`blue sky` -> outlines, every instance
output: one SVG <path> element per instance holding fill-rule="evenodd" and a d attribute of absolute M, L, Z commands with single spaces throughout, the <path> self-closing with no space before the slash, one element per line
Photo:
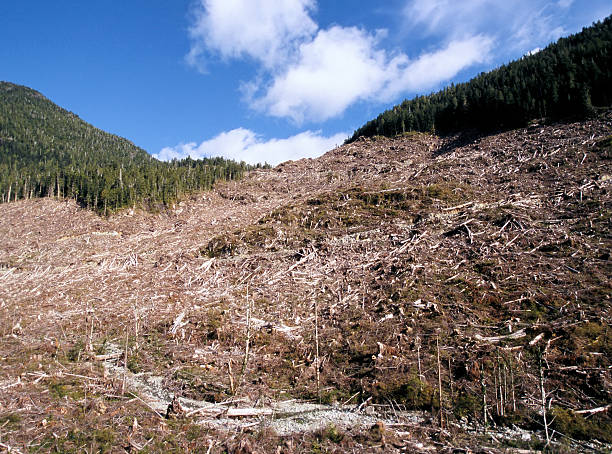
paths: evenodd
<path fill-rule="evenodd" d="M 343 141 L 356 128 L 403 99 L 434 91 L 452 82 L 460 82 L 554 41 L 612 13 L 610 0 L 363 0 L 115 0 L 81 1 L 3 0 L 0 4 L 0 79 L 29 86 L 97 127 L 127 138 L 161 159 L 221 155 L 244 161 L 277 163 L 289 159 L 317 156 Z"/>

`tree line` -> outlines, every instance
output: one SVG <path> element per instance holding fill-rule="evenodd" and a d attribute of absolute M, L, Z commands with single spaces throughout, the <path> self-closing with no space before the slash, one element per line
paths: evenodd
<path fill-rule="evenodd" d="M 531 119 L 548 118 L 587 117 L 595 112 L 595 106 L 603 107 L 612 105 L 612 15 L 577 34 L 561 39 L 538 52 L 524 57 L 486 73 L 482 73 L 468 82 L 450 86 L 436 93 L 404 101 L 357 129 L 347 142 L 351 142 L 362 136 L 370 137 L 376 135 L 393 136 L 411 131 L 450 133 L 468 129 L 486 131 L 525 126 Z"/>
<path fill-rule="evenodd" d="M 88 124 L 75 115 L 59 107 L 34 90 L 6 82 L 0 82 L 0 202 L 39 197 L 58 197 L 74 199 L 83 206 L 105 214 L 130 206 L 141 206 L 148 208 L 167 205 L 188 193 L 211 188 L 216 181 L 239 179 L 252 166 L 221 158 L 209 158 L 196 160 L 189 158 L 167 162 L 156 160 L 145 151 L 127 140 L 100 130 Z"/>

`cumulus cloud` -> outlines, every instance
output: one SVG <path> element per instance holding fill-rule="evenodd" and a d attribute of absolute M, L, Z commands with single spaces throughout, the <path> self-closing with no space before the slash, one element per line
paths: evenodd
<path fill-rule="evenodd" d="M 206 51 L 219 54 L 223 58 L 238 58 L 247 56 L 257 60 L 269 68 L 276 66 L 289 57 L 299 41 L 308 38 L 314 34 L 318 27 L 308 14 L 316 8 L 315 0 L 219 0 L 201 0 L 194 11 L 195 19 L 190 31 L 192 46 L 187 58 L 190 64 L 201 64 Z"/>
<path fill-rule="evenodd" d="M 319 156 L 338 145 L 342 144 L 348 134 L 340 133 L 329 136 L 323 136 L 320 132 L 306 131 L 290 137 L 282 139 L 275 138 L 266 140 L 249 129 L 238 128 L 230 131 L 224 132 L 211 139 L 203 141 L 199 144 L 192 142 L 164 148 L 154 157 L 161 160 L 183 159 L 189 156 L 194 159 L 221 156 L 238 161 L 244 161 L 251 164 L 264 163 L 275 165 L 285 161 Z"/>
<path fill-rule="evenodd" d="M 388 78 L 387 72 L 391 70 L 395 73 L 402 57 L 389 61 L 385 52 L 376 48 L 377 37 L 357 28 L 345 28 L 336 26 L 326 30 L 321 30 L 312 41 L 304 43 L 300 46 L 298 60 L 283 72 L 275 77 L 260 98 L 253 100 L 253 105 L 257 108 L 277 117 L 289 117 L 299 123 L 305 119 L 322 121 L 341 114 L 349 105 L 361 98 L 368 97 L 370 93 L 380 88 Z"/>
<path fill-rule="evenodd" d="M 429 89 L 451 78 L 464 68 L 487 59 L 493 41 L 480 34 L 466 35 L 441 43 L 440 49 L 412 58 L 400 51 L 390 51 L 381 46 L 387 30 L 370 31 L 355 27 L 332 26 L 321 30 L 310 15 L 316 8 L 316 0 L 199 0 L 195 22 L 191 29 L 192 47 L 187 59 L 194 65 L 201 63 L 203 58 L 218 55 L 225 59 L 250 57 L 261 64 L 261 69 L 253 80 L 242 83 L 241 88 L 246 100 L 253 109 L 275 117 L 288 118 L 297 124 L 305 122 L 321 122 L 341 115 L 349 106 L 361 101 L 381 103 L 390 101 L 401 94 Z M 423 21 L 447 0 L 432 0 L 433 9 L 425 2 L 417 0 Z M 483 2 L 489 0 L 465 0 L 469 2 Z"/>
<path fill-rule="evenodd" d="M 277 76 L 265 90 L 265 94 L 253 101 L 255 107 L 277 117 L 288 117 L 299 123 L 304 120 L 321 121 L 340 115 L 349 106 L 358 101 L 388 101 L 405 92 L 415 92 L 429 89 L 450 78 L 466 67 L 486 60 L 493 42 L 485 36 L 477 36 L 452 42 L 439 51 L 424 54 L 412 61 L 403 53 L 391 54 L 377 47 L 379 37 L 359 28 L 332 27 L 328 30 L 320 30 L 313 41 L 305 43 L 300 47 L 298 60 L 283 73 Z"/>
<path fill-rule="evenodd" d="M 392 99 L 405 91 L 417 92 L 432 88 L 444 81 L 448 80 L 465 68 L 474 64 L 486 62 L 493 46 L 493 41 L 489 36 L 479 35 L 464 39 L 450 42 L 446 47 L 438 51 L 421 55 L 418 59 L 411 62 L 395 77 L 387 85 L 380 93 L 383 98 Z"/>

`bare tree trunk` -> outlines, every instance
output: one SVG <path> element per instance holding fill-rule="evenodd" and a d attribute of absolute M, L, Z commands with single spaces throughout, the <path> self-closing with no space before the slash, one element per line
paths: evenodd
<path fill-rule="evenodd" d="M 452 360 L 449 356 L 448 361 L 449 377 L 449 381 L 450 395 L 451 408 L 453 408 L 454 399 L 453 386 L 452 364 Z"/>
<path fill-rule="evenodd" d="M 546 407 L 546 396 L 544 378 L 543 372 L 542 359 L 543 353 L 540 348 L 538 357 L 539 361 L 539 376 L 541 396 L 541 406 L 546 439 L 547 442 L 546 445 L 547 447 L 550 443 L 550 438 L 549 436 L 548 425 Z"/>
<path fill-rule="evenodd" d="M 440 414 L 439 418 L 440 428 L 444 428 L 443 412 L 442 393 L 442 389 L 441 366 L 440 357 L 439 340 L 439 336 L 436 337 L 437 356 L 438 378 L 439 405 L 439 410 Z"/>
<path fill-rule="evenodd" d="M 493 368 L 493 372 L 495 396 L 495 401 L 496 413 L 498 417 L 500 414 L 500 404 L 499 406 L 500 401 L 499 397 L 498 380 L 497 363 L 494 363 Z"/>
<path fill-rule="evenodd" d="M 235 395 L 235 391 L 236 389 L 234 384 L 234 380 L 232 368 L 232 359 L 230 358 L 227 364 L 228 370 L 228 374 L 230 385 L 230 391 L 232 395 Z"/>
<path fill-rule="evenodd" d="M 418 337 L 415 340 L 415 341 L 417 349 L 418 372 L 420 381 L 424 381 L 424 377 L 423 377 L 421 365 L 420 352 L 421 342 L 420 337 L 416 336 Z"/>
<path fill-rule="evenodd" d="M 125 391 L 125 386 L 128 367 L 128 329 L 126 326 L 125 339 L 124 361 L 124 371 L 122 385 L 121 393 L 123 397 Z"/>
<path fill-rule="evenodd" d="M 315 332 L 316 354 L 315 360 L 316 370 L 316 377 L 317 395 L 320 403 L 321 398 L 320 393 L 320 378 L 319 349 L 319 344 L 318 321 L 318 303 L 315 297 L 314 306 L 315 304 Z"/>
<path fill-rule="evenodd" d="M 135 348 L 138 353 L 139 350 L 139 326 L 140 316 L 134 307 L 134 312 L 135 332 Z M 93 324 L 92 327 L 93 329 Z"/>
<path fill-rule="evenodd" d="M 94 311 L 92 308 L 90 312 L 89 310 L 89 315 L 87 319 L 85 320 L 90 322 L 90 329 L 88 335 L 88 342 L 86 346 L 86 351 L 91 352 L 93 352 L 93 343 L 94 321 Z"/>
<path fill-rule="evenodd" d="M 246 311 L 246 331 L 245 352 L 242 366 L 239 381 L 235 391 L 241 386 L 246 370 L 248 362 L 250 350 L 251 332 L 251 301 L 249 298 L 249 290 L 247 284 L 246 297 L 247 306 Z"/>
<path fill-rule="evenodd" d="M 507 375 L 507 366 L 504 360 L 504 366 L 503 364 L 504 372 L 503 376 L 504 394 L 504 414 L 506 414 L 506 409 L 508 405 L 508 391 L 507 382 L 508 384 Z"/>
<path fill-rule="evenodd" d="M 480 380 L 481 384 L 482 398 L 482 409 L 483 413 L 484 429 L 486 433 L 487 426 L 488 422 L 487 415 L 487 408 L 486 389 L 486 385 L 484 373 L 484 361 L 483 361 L 480 372 L 481 374 Z"/>
<path fill-rule="evenodd" d="M 502 377 L 500 357 L 499 352 L 499 348 L 497 351 L 497 371 L 498 375 L 497 377 L 499 385 L 499 413 L 498 411 L 499 416 L 504 416 L 504 393 Z"/>

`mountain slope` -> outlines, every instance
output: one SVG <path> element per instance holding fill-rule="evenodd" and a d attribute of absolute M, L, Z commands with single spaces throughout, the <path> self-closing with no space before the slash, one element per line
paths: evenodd
<path fill-rule="evenodd" d="M 190 160 L 166 163 L 155 160 L 142 149 L 124 139 L 102 131 L 88 124 L 75 115 L 59 107 L 34 90 L 5 82 L 0 82 L 0 197 L 3 202 L 25 198 L 51 196 L 73 198 L 83 205 L 104 212 L 143 203 L 150 205 L 161 203 L 166 204 L 178 198 L 185 192 L 210 188 L 216 179 L 232 179 L 240 176 L 245 169 L 246 165 L 220 159 Z"/>
<path fill-rule="evenodd" d="M 612 15 L 577 34 L 561 39 L 538 52 L 478 76 L 466 83 L 452 85 L 434 94 L 407 100 L 385 112 L 355 131 L 348 143 L 362 136 L 369 137 L 376 135 L 393 136 L 409 131 L 435 131 L 439 133 L 447 133 L 470 129 L 485 131 L 524 126 L 529 120 L 546 117 L 553 118 L 585 118 L 594 113 L 594 106 L 606 107 L 612 105 Z"/>
<path fill-rule="evenodd" d="M 542 449 L 545 443 L 541 398 L 542 386 L 554 447 L 571 452 L 596 452 L 610 448 L 612 385 L 611 278 L 612 222 L 612 112 L 587 121 L 533 126 L 492 135 L 440 137 L 428 134 L 357 140 L 316 159 L 282 164 L 275 169 L 251 171 L 239 182 L 218 183 L 214 190 L 184 201 L 174 211 L 100 218 L 70 202 L 42 199 L 0 205 L 0 355 L 0 402 L 6 430 L 1 442 L 25 449 L 30 442 L 40 450 L 71 451 L 87 445 L 95 450 L 134 445 L 155 452 L 180 451 L 275 452 L 279 445 L 286 452 L 451 452 L 455 449 L 500 453 L 516 449 Z M 321 401 L 324 407 L 299 406 L 290 399 Z"/>

